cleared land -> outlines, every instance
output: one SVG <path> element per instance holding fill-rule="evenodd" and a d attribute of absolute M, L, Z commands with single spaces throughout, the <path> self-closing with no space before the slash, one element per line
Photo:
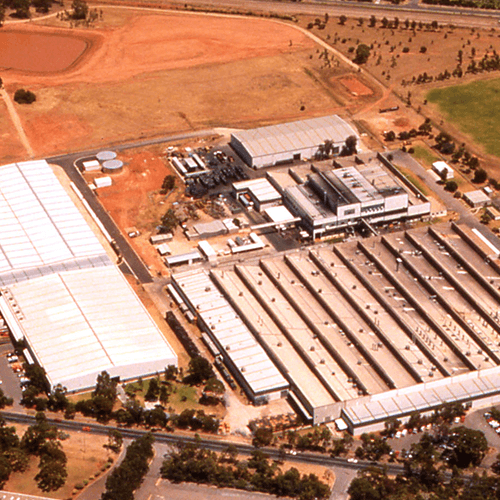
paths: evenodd
<path fill-rule="evenodd" d="M 31 33 L 74 37 L 87 43 L 87 49 L 67 70 L 48 74 L 11 69 L 3 71 L 2 78 L 10 94 L 20 87 L 28 87 L 36 93 L 38 99 L 32 106 L 16 106 L 36 155 L 44 155 L 181 131 L 220 126 L 245 126 L 340 112 L 347 105 L 365 102 L 367 98 L 354 96 L 336 78 L 349 72 L 341 66 L 323 71 L 315 43 L 299 31 L 282 23 L 263 19 L 144 12 L 105 8 L 103 18 L 94 29 L 68 29 L 68 23 L 54 19 L 47 21 L 52 26 L 35 26 L 31 23 L 15 28 L 15 33 Z M 0 144 L 0 158 L 9 153 Z M 10 33 L 8 25 L 3 32 Z"/>
<path fill-rule="evenodd" d="M 431 90 L 427 95 L 429 101 L 436 104 L 445 117 L 463 132 L 471 136 L 475 142 L 484 146 L 487 153 L 500 157 L 500 117 L 496 111 L 500 106 L 500 79 L 473 82 L 463 85 Z"/>

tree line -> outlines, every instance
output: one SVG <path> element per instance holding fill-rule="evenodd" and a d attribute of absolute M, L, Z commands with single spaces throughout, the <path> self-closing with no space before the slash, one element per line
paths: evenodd
<path fill-rule="evenodd" d="M 175 482 L 191 482 L 215 485 L 219 487 L 228 487 L 252 491 L 256 491 L 306 500 L 320 499 L 327 498 L 330 493 L 329 487 L 314 474 L 307 474 L 301 475 L 296 468 L 292 468 L 283 473 L 276 462 L 271 462 L 268 456 L 260 450 L 254 450 L 249 460 L 238 460 L 236 449 L 229 447 L 225 452 L 220 454 L 201 448 L 195 444 L 187 444 L 179 449 L 164 460 L 161 469 L 162 478 Z"/>
<path fill-rule="evenodd" d="M 153 445 L 154 443 L 154 436 L 150 433 L 146 435 L 136 439 L 128 446 L 125 457 L 121 464 L 110 473 L 106 481 L 106 491 L 101 495 L 101 500 L 134 500 L 134 492 L 141 484 L 145 476 L 149 469 L 149 464 L 154 455 Z"/>

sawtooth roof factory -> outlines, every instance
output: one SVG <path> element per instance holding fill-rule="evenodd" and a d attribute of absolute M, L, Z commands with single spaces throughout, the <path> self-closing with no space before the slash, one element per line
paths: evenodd
<path fill-rule="evenodd" d="M 459 402 L 479 407 L 500 402 L 500 319 L 499 314 L 500 294 L 495 284 L 500 280 L 499 250 L 474 229 L 453 224 L 419 229 L 335 245 L 319 245 L 299 251 L 213 269 L 199 282 L 191 271 L 173 275 L 173 283 L 197 319 L 201 328 L 208 332 L 234 376 L 255 402 L 288 394 L 302 414 L 315 424 L 332 421 L 341 417 L 354 434 L 383 429 L 387 418 L 407 419 L 415 412 L 430 412 L 448 402 Z M 267 377 L 263 380 L 254 369 L 265 365 Z"/>
<path fill-rule="evenodd" d="M 324 145 L 326 141 L 330 141 L 331 153 L 336 154 L 340 153 L 348 137 L 353 136 L 358 138 L 356 131 L 346 122 L 336 115 L 329 116 L 263 127 L 231 133 L 230 145 L 249 166 L 257 169 L 295 161 L 313 158 Z"/>
<path fill-rule="evenodd" d="M 13 337 L 18 341 L 24 340 L 31 356 L 44 368 L 51 387 L 61 384 L 71 392 L 93 387 L 98 374 L 105 370 L 113 377 L 128 379 L 155 373 L 172 364 L 177 365 L 177 357 L 150 315 L 117 267 L 46 161 L 34 161 L 0 166 L 0 311 Z"/>

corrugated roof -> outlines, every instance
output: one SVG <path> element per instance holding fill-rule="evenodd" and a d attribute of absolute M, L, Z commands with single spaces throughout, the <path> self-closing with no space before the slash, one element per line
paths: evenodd
<path fill-rule="evenodd" d="M 52 385 L 60 383 L 71 391 L 93 386 L 99 373 L 105 369 L 113 376 L 132 378 L 162 370 L 167 364 L 177 364 L 177 357 L 148 313 L 116 266 L 112 263 L 101 244 L 60 183 L 50 167 L 45 161 L 7 165 L 0 168 L 0 288 L 3 298 L 10 295 L 12 300 L 1 300 L 0 305 L 12 328 L 23 333 L 30 348 L 46 371 Z"/>
<path fill-rule="evenodd" d="M 263 349 L 231 306 L 221 294 L 205 271 L 197 270 L 174 274 L 172 278 L 177 287 L 181 290 L 203 321 L 211 329 L 211 333 L 240 372 L 255 395 L 288 387 L 287 382 Z"/>
<path fill-rule="evenodd" d="M 353 135 L 357 136 L 355 130 L 346 122 L 336 115 L 322 117 L 241 131 L 232 134 L 245 148 L 253 158 L 257 157 L 310 148 L 318 146 L 328 139 L 336 143 L 344 142 L 347 137 Z"/>

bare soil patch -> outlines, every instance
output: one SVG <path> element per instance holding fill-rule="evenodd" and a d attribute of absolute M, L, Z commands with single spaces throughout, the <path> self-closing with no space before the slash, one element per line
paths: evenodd
<path fill-rule="evenodd" d="M 346 75 L 344 67 L 324 68 L 318 56 L 320 51 L 308 37 L 293 28 L 271 20 L 163 13 L 154 14 L 105 7 L 103 18 L 94 29 L 68 29 L 67 24 L 54 18 L 46 21 L 52 26 L 34 26 L 32 22 L 15 29 L 24 33 L 47 33 L 74 37 L 87 43 L 88 49 L 68 70 L 46 74 L 7 70 L 1 74 L 10 95 L 21 86 L 35 91 L 38 100 L 30 106 L 16 106 L 27 135 L 37 156 L 74 151 L 176 132 L 220 126 L 229 127 L 244 127 L 342 112 L 348 106 L 354 103 L 358 107 L 364 98 L 352 96 L 340 83 L 331 83 L 332 77 Z M 0 144 L 0 158 L 8 153 L 6 143 Z"/>
<path fill-rule="evenodd" d="M 354 77 L 345 77 L 340 79 L 340 81 L 347 89 L 352 95 L 357 96 L 369 96 L 373 94 L 373 91 Z"/>
<path fill-rule="evenodd" d="M 17 31 L 1 30 L 0 35 L 0 45 L 2 49 L 0 53 L 0 69 L 7 70 L 47 73 L 58 72 L 68 69 L 84 52 L 88 44 L 82 39 L 71 36 L 61 36 L 53 34 L 47 34 Z"/>

